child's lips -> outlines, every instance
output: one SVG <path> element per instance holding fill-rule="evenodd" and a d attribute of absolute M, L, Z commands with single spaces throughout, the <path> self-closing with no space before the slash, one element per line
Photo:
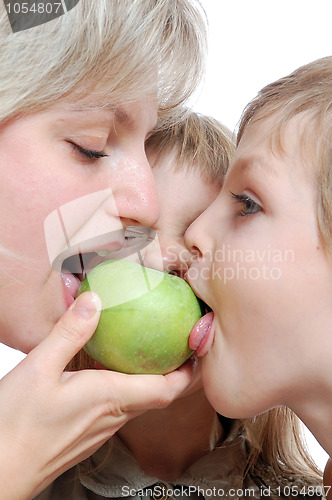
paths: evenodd
<path fill-rule="evenodd" d="M 195 351 L 197 356 L 202 356 L 206 354 L 212 344 L 213 338 L 212 329 L 212 325 L 214 317 L 214 312 L 210 312 L 200 318 L 200 319 L 193 328 L 189 337 L 189 348 Z"/>

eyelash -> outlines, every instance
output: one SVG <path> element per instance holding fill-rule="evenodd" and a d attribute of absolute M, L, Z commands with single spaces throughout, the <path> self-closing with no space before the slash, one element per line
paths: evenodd
<path fill-rule="evenodd" d="M 239 204 L 242 206 L 242 210 L 236 214 L 239 216 L 245 216 L 252 215 L 254 214 L 262 211 L 262 207 L 261 207 L 253 200 L 248 196 L 244 194 L 236 194 L 232 192 L 231 191 L 231 196 L 233 197 L 237 204 Z M 249 209 L 248 206 L 245 209 L 245 204 L 249 205 Z"/>
<path fill-rule="evenodd" d="M 92 162 L 95 160 L 109 156 L 103 151 L 98 151 L 86 149 L 72 142 L 70 142 L 70 143 L 75 150 L 82 155 L 85 159 L 90 161 Z"/>

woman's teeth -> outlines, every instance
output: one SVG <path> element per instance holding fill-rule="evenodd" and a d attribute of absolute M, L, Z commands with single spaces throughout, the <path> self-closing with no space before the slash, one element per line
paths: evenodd
<path fill-rule="evenodd" d="M 111 257 L 111 252 L 110 252 L 106 250 L 102 250 L 100 251 L 96 251 L 95 253 L 101 257 L 104 258 L 111 258 L 110 255 Z"/>

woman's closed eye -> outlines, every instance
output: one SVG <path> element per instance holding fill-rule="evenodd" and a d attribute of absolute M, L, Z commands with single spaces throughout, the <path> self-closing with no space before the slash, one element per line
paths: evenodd
<path fill-rule="evenodd" d="M 103 151 L 104 150 L 101 151 L 89 149 L 83 147 L 73 142 L 69 141 L 68 141 L 76 152 L 78 152 L 82 159 L 89 162 L 93 162 L 101 158 L 107 157 L 110 156 Z"/>
<path fill-rule="evenodd" d="M 239 216 L 245 216 L 252 215 L 254 214 L 262 211 L 262 207 L 246 194 L 236 194 L 232 192 L 231 191 L 231 195 L 235 201 L 240 207 L 242 209 L 236 214 Z"/>

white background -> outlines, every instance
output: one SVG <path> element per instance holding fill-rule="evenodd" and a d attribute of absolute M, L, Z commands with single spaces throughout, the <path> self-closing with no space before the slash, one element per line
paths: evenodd
<path fill-rule="evenodd" d="M 332 54 L 332 0 L 201 0 L 209 20 L 209 51 L 207 73 L 203 89 L 193 105 L 196 110 L 215 117 L 234 130 L 244 107 L 264 85 L 292 71 L 299 66 L 318 58 Z M 22 359 L 23 355 L 0 345 L 0 378 Z M 328 457 L 311 435 L 307 433 L 308 444 L 315 460 L 322 469 Z"/>
<path fill-rule="evenodd" d="M 264 85 L 284 76 L 303 64 L 324 56 L 332 55 L 332 0 L 201 0 L 209 20 L 210 41 L 207 74 L 204 89 L 196 106 L 197 110 L 215 117 L 233 130 L 245 106 Z"/>

